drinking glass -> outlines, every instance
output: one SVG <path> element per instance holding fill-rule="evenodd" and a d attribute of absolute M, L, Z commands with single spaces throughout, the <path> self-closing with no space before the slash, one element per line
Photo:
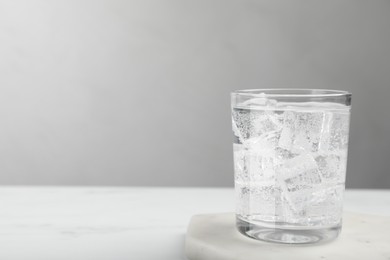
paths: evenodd
<path fill-rule="evenodd" d="M 256 239 L 274 242 L 291 244 L 312 243 L 331 240 L 337 237 L 341 230 L 343 197 L 347 165 L 351 94 L 345 91 L 314 89 L 255 89 L 234 91 L 231 95 L 232 107 L 232 117 L 235 183 L 236 201 L 236 226 L 242 234 Z"/>

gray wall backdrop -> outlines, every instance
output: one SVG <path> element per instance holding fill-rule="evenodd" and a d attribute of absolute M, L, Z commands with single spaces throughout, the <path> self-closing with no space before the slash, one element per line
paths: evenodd
<path fill-rule="evenodd" d="M 388 0 L 359 1 L 345 0 L 312 1 L 244 0 L 154 0 L 100 0 L 88 1 L 0 0 L 0 184 L 78 185 L 233 186 L 233 176 L 229 92 L 235 89 L 256 88 L 289 87 L 345 89 L 353 93 L 349 167 L 346 186 L 357 188 L 390 188 L 390 5 Z"/>

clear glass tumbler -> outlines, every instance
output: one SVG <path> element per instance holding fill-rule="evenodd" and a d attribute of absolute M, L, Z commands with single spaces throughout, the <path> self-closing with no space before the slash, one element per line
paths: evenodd
<path fill-rule="evenodd" d="M 312 243 L 331 240 L 337 237 L 341 230 L 342 220 L 342 208 L 347 162 L 351 94 L 345 91 L 312 89 L 257 89 L 236 91 L 231 94 L 232 102 L 232 124 L 234 136 L 234 160 L 236 203 L 236 226 L 242 234 L 257 239 L 268 241 L 293 244 Z"/>

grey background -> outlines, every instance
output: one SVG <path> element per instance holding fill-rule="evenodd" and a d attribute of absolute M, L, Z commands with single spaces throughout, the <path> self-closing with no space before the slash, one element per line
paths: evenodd
<path fill-rule="evenodd" d="M 342 1 L 208 0 L 186 1 L 181 0 L 93 1 L 69 1 L 18 0 L 0 2 L 0 184 L 78 185 L 232 186 L 233 178 L 229 92 L 236 89 L 254 88 L 289 87 L 346 89 L 353 93 L 349 167 L 346 186 L 357 188 L 390 188 L 389 162 L 390 156 L 390 50 L 390 1 Z"/>

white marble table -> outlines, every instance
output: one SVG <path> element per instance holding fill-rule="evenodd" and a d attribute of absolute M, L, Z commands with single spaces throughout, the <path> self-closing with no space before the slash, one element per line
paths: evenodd
<path fill-rule="evenodd" d="M 136 260 L 151 259 L 167 259 L 171 260 L 184 259 L 184 239 L 187 225 L 192 215 L 204 213 L 231 212 L 235 209 L 233 203 L 234 196 L 233 189 L 209 188 L 156 188 L 68 187 L 0 187 L 0 260 L 7 260 L 46 260 L 69 259 L 76 260 L 119 260 L 132 259 Z M 380 190 L 348 190 L 345 199 L 345 210 L 354 212 L 390 216 L 390 191 Z"/>

